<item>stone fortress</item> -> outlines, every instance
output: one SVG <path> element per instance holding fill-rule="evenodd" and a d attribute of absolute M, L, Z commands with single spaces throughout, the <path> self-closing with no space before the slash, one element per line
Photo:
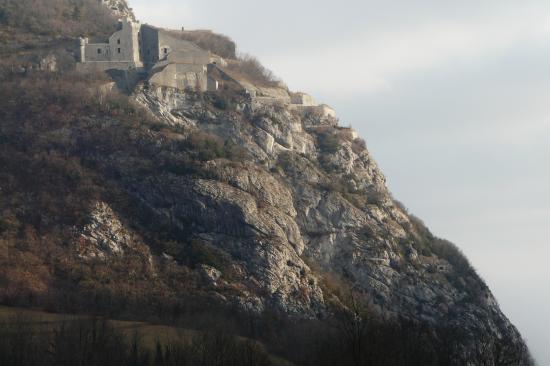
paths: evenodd
<path fill-rule="evenodd" d="M 260 103 L 283 103 L 300 112 L 316 112 L 327 116 L 336 117 L 333 109 L 325 105 L 318 105 L 311 96 L 304 93 L 290 93 L 285 86 L 268 88 L 255 86 L 243 80 L 238 80 L 226 72 L 227 62 L 221 57 L 201 48 L 192 42 L 177 38 L 176 33 L 142 24 L 127 17 L 119 21 L 118 30 L 104 43 L 92 43 L 86 38 L 80 38 L 80 61 L 77 65 L 77 70 L 84 71 L 98 70 L 108 72 L 112 75 L 117 75 L 118 81 L 123 80 L 126 89 L 130 89 L 140 80 L 147 80 L 150 86 L 158 88 L 170 88 L 182 91 L 191 90 L 204 92 L 230 88 L 241 91 Z"/>
<path fill-rule="evenodd" d="M 124 19 L 119 22 L 119 29 L 109 39 L 107 43 L 90 43 L 87 38 L 80 38 L 80 61 L 77 65 L 78 70 L 99 70 L 104 71 L 117 70 L 132 74 L 146 75 L 150 83 L 162 87 L 169 87 L 184 90 L 188 88 L 200 91 L 217 90 L 217 84 L 212 80 L 208 81 L 208 64 L 226 63 L 222 58 L 200 48 L 191 42 L 175 38 L 166 31 L 147 25 L 143 25 L 128 19 Z"/>

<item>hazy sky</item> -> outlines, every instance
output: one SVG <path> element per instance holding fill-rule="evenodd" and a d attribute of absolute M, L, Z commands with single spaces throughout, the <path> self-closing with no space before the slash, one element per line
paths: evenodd
<path fill-rule="evenodd" d="M 336 108 L 343 125 L 351 124 L 364 137 L 371 152 L 379 163 L 395 196 L 426 222 L 433 232 L 455 242 L 462 248 L 492 289 L 505 312 L 520 329 L 541 365 L 550 365 L 550 196 L 550 1 L 518 0 L 384 0 L 295 1 L 223 0 L 129 0 L 142 22 L 169 27 L 210 28 L 230 36 L 239 44 L 239 50 L 257 56 L 294 90 L 306 91 Z"/>

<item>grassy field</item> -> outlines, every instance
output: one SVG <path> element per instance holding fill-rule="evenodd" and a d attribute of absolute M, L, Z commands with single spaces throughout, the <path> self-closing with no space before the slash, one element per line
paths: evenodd
<path fill-rule="evenodd" d="M 109 320 L 114 327 L 121 331 L 129 337 L 137 336 L 141 340 L 143 345 L 152 351 L 158 342 L 167 344 L 166 343 L 188 340 L 201 332 L 195 330 L 171 326 L 152 324 L 144 322 L 116 320 Z M 90 317 L 85 315 L 75 315 L 51 313 L 40 310 L 8 307 L 4 306 L 0 306 L 0 327 L 16 320 L 19 322 L 28 322 L 39 327 L 41 332 L 52 332 L 63 323 L 85 319 Z M 292 366 L 293 364 L 274 355 L 270 355 L 270 359 L 275 366 Z"/>
<path fill-rule="evenodd" d="M 158 340 L 162 343 L 177 340 L 183 340 L 198 333 L 193 330 L 163 325 L 157 325 L 141 322 L 110 320 L 112 325 L 127 335 L 132 336 L 137 333 L 144 345 L 153 348 Z M 50 313 L 38 310 L 4 307 L 0 305 L 0 324 L 12 321 L 16 318 L 20 320 L 32 322 L 34 324 L 43 326 L 42 331 L 52 331 L 62 323 L 74 321 L 86 318 L 86 316 L 82 316 Z"/>

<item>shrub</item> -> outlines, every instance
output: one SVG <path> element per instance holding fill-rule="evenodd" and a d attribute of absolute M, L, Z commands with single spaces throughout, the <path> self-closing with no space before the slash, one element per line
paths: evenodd
<path fill-rule="evenodd" d="M 376 232 L 371 226 L 367 225 L 364 225 L 357 233 L 358 237 L 363 241 L 367 241 L 368 240 L 376 237 Z"/>
<path fill-rule="evenodd" d="M 431 244 L 432 251 L 438 256 L 448 261 L 458 273 L 466 274 L 472 272 L 473 268 L 468 260 L 459 248 L 453 243 L 447 240 L 442 239 L 438 238 L 434 238 Z"/>
<path fill-rule="evenodd" d="M 33 32 L 44 35 L 73 37 L 83 35 L 104 37 L 112 33 L 116 26 L 116 21 L 107 8 L 103 6 L 96 0 L 58 0 L 39 1 L 33 0 L 0 0 L 0 23 L 21 29 L 23 33 Z M 11 14 L 18 14 L 12 17 Z"/>
<path fill-rule="evenodd" d="M 243 159 L 246 153 L 240 146 L 229 140 L 224 141 L 224 140 L 217 136 L 200 131 L 196 131 L 187 136 L 189 137 L 180 143 L 180 147 L 197 158 L 202 161 L 208 161 L 220 158 L 223 158 L 235 161 L 239 161 Z"/>
<path fill-rule="evenodd" d="M 212 105 L 216 108 L 222 110 L 228 110 L 233 109 L 233 106 L 230 98 L 226 95 L 215 94 L 213 97 Z"/>
<path fill-rule="evenodd" d="M 290 171 L 293 167 L 293 158 L 292 153 L 288 152 L 285 151 L 278 155 L 277 166 L 281 171 L 286 172 Z"/>
<path fill-rule="evenodd" d="M 420 247 L 427 247 L 431 249 L 431 244 L 435 239 L 433 235 L 421 219 L 414 215 L 408 212 L 409 219 L 411 223 L 413 229 L 416 234 Z"/>
<path fill-rule="evenodd" d="M 194 266 L 200 264 L 205 264 L 214 267 L 223 272 L 228 268 L 228 259 L 226 259 L 222 253 L 215 248 L 209 245 L 199 241 L 193 241 L 185 248 L 186 255 L 190 265 Z"/>
<path fill-rule="evenodd" d="M 379 206 L 383 205 L 387 197 L 386 193 L 376 188 L 370 188 L 372 189 L 368 189 L 366 195 L 367 195 L 367 199 L 370 204 L 373 204 Z"/>
<path fill-rule="evenodd" d="M 360 138 L 357 138 L 353 140 L 352 145 L 352 150 L 355 154 L 359 154 L 366 150 L 366 141 Z"/>
<path fill-rule="evenodd" d="M 324 153 L 334 154 L 334 153 L 338 152 L 341 147 L 341 143 L 338 135 L 330 131 L 322 131 L 317 134 L 318 138 L 318 142 L 320 150 Z"/>
<path fill-rule="evenodd" d="M 195 31 L 188 31 L 180 32 L 174 31 L 170 34 L 178 38 L 192 42 L 200 47 L 224 58 L 231 59 L 236 59 L 236 44 L 232 39 L 224 35 L 214 33 L 210 31 L 200 30 Z"/>
<path fill-rule="evenodd" d="M 111 321 L 100 318 L 80 318 L 63 321 L 60 325 L 50 326 L 31 318 L 27 319 L 18 319 L 2 325 L 0 329 L 0 365 L 49 366 L 71 366 L 75 365 L 92 366 L 100 365 L 105 366 L 131 365 L 136 366 L 190 365 L 219 366 L 241 365 L 250 366 L 270 366 L 271 362 L 263 346 L 254 341 L 240 339 L 220 328 L 201 333 L 197 332 L 187 337 L 177 336 L 163 337 L 163 340 L 157 339 L 156 344 L 150 344 L 142 340 L 147 334 L 138 330 L 131 332 Z"/>
<path fill-rule="evenodd" d="M 396 207 L 404 213 L 407 214 L 409 214 L 409 210 L 408 209 L 405 205 L 405 204 L 398 200 L 394 198 L 393 197 L 393 202 Z"/>
<path fill-rule="evenodd" d="M 229 64 L 228 68 L 232 73 L 236 73 L 240 77 L 245 79 L 253 84 L 260 86 L 275 87 L 279 85 L 279 80 L 275 76 L 272 71 L 264 67 L 256 57 L 248 55 L 242 55 L 238 58 L 238 62 L 234 62 Z"/>
<path fill-rule="evenodd" d="M 9 229 L 9 226 L 6 220 L 2 218 L 0 218 L 0 234 L 2 234 Z"/>
<path fill-rule="evenodd" d="M 7 23 L 8 19 L 9 19 L 9 15 L 6 9 L 0 8 L 0 24 L 4 24 Z"/>

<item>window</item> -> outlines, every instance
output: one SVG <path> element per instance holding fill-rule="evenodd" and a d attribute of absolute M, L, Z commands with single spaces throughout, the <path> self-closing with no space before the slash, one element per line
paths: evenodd
<path fill-rule="evenodd" d="M 121 48 L 118 48 L 118 52 L 120 55 L 121 51 Z"/>
<path fill-rule="evenodd" d="M 168 48 L 164 48 L 164 54 L 167 54 L 168 52 Z"/>
<path fill-rule="evenodd" d="M 101 49 L 97 49 L 97 53 L 100 54 L 102 53 L 102 50 Z"/>
<path fill-rule="evenodd" d="M 117 44 L 121 44 L 121 40 L 119 38 L 117 41 Z"/>

